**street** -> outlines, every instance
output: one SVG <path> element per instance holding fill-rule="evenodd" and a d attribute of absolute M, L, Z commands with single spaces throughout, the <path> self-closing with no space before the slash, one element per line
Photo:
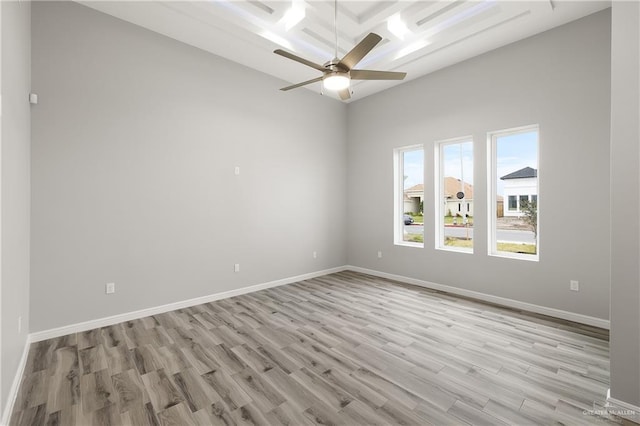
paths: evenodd
<path fill-rule="evenodd" d="M 525 243 L 531 244 L 535 243 L 534 235 L 532 231 L 514 230 L 507 230 L 497 229 L 497 241 Z M 445 227 L 445 236 L 454 237 L 468 237 L 473 238 L 473 227 L 466 228 L 462 227 Z M 406 224 L 405 229 L 408 234 L 422 234 L 423 230 L 423 225 L 417 224 L 407 225 Z"/>

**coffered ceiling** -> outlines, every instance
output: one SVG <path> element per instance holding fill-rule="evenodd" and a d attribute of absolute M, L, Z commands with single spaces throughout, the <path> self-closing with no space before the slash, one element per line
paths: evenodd
<path fill-rule="evenodd" d="M 344 1 L 337 2 L 338 56 L 342 57 L 371 31 L 379 34 L 383 39 L 356 68 L 407 72 L 407 81 L 469 58 L 574 20 L 608 7 L 611 2 L 538 0 L 532 1 L 467 0 L 425 1 Z M 82 4 L 271 75 L 283 81 L 273 89 L 318 77 L 318 71 L 271 53 L 276 49 L 285 49 L 321 65 L 335 56 L 334 0 L 213 0 L 208 1 L 104 1 L 83 1 Z M 352 81 L 352 102 L 403 82 L 396 81 Z M 323 91 L 321 82 L 295 90 L 311 90 L 319 94 Z M 323 94 L 334 97 L 333 93 Z"/>

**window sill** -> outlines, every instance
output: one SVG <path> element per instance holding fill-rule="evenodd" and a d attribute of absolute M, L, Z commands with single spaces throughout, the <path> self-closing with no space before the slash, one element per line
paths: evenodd
<path fill-rule="evenodd" d="M 473 254 L 473 249 L 468 249 L 456 247 L 450 247 L 444 246 L 442 247 L 436 247 L 436 251 L 437 250 L 460 253 L 467 254 Z"/>
<path fill-rule="evenodd" d="M 490 257 L 494 257 L 510 259 L 521 260 L 533 262 L 539 262 L 539 255 L 524 254 L 505 252 L 490 252 L 489 255 Z"/>
<path fill-rule="evenodd" d="M 424 248 L 424 243 L 410 242 L 402 241 L 398 241 L 400 242 L 395 242 L 394 245 L 399 246 L 409 247 L 418 248 Z"/>

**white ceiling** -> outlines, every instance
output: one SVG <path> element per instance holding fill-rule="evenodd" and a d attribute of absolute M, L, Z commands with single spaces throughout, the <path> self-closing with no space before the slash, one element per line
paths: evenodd
<path fill-rule="evenodd" d="M 338 56 L 342 57 L 371 31 L 379 34 L 384 39 L 358 64 L 357 68 L 407 72 L 407 81 L 488 51 L 577 19 L 610 6 L 610 1 L 558 1 L 554 0 L 512 1 L 487 0 L 481 1 L 456 0 L 426 1 L 395 0 L 391 1 L 346 1 L 338 0 Z M 206 1 L 79 1 L 84 5 L 173 38 L 281 79 L 283 86 L 319 77 L 318 71 L 272 53 L 276 49 L 284 49 L 321 65 L 334 57 L 334 0 L 213 0 Z M 352 81 L 353 101 L 402 83 L 395 81 Z M 287 31 L 284 15 L 293 6 L 305 9 L 305 17 Z M 399 19 L 406 24 L 408 31 L 402 39 L 388 29 L 388 19 Z M 296 90 L 310 90 L 321 94 L 321 83 L 315 83 Z"/>

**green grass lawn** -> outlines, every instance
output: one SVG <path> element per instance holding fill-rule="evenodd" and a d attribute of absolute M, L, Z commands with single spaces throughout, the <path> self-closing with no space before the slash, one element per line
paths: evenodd
<path fill-rule="evenodd" d="M 404 241 L 410 242 L 414 242 L 423 243 L 423 235 L 417 234 L 413 234 L 411 235 L 406 235 L 404 239 Z"/>
<path fill-rule="evenodd" d="M 456 223 L 459 225 L 463 225 L 463 218 L 459 217 L 451 216 L 445 216 L 444 219 L 444 224 L 447 225 L 451 225 L 454 223 L 454 219 L 456 219 Z M 468 220 L 469 226 L 473 226 L 473 217 L 469 215 Z"/>
<path fill-rule="evenodd" d="M 463 218 L 459 217 L 457 218 L 453 216 L 444 216 L 444 225 L 451 225 L 454 223 L 454 219 L 458 219 L 456 221 L 457 224 L 462 225 L 463 223 Z M 422 214 L 410 213 L 406 213 L 414 219 L 414 224 L 424 224 L 424 217 Z M 473 217 L 469 216 L 468 219 L 469 226 L 473 226 Z"/>
<path fill-rule="evenodd" d="M 497 245 L 498 252 L 499 251 L 514 253 L 536 254 L 536 246 L 532 244 L 527 244 L 509 243 L 499 242 Z M 473 248 L 473 241 L 469 240 L 454 238 L 447 238 L 445 242 L 446 246 L 452 247 Z"/>
<path fill-rule="evenodd" d="M 514 243 L 498 242 L 497 247 L 498 251 L 514 253 L 531 254 L 536 254 L 536 246 L 533 244 L 524 244 Z M 452 247 L 469 248 L 473 248 L 473 240 L 469 239 L 447 237 L 445 240 L 445 246 Z M 406 234 L 403 241 L 410 242 L 424 243 L 423 235 L 415 234 L 407 235 Z"/>
<path fill-rule="evenodd" d="M 413 218 L 415 224 L 423 224 L 424 222 L 424 218 L 422 214 L 418 213 L 405 213 L 407 214 Z"/>
<path fill-rule="evenodd" d="M 513 253 L 536 254 L 536 245 L 532 244 L 503 243 L 498 242 L 497 247 L 498 251 L 510 252 Z"/>
<path fill-rule="evenodd" d="M 468 248 L 473 248 L 473 241 L 469 239 L 470 240 L 456 238 L 446 237 L 445 240 L 445 246 L 453 247 Z"/>

